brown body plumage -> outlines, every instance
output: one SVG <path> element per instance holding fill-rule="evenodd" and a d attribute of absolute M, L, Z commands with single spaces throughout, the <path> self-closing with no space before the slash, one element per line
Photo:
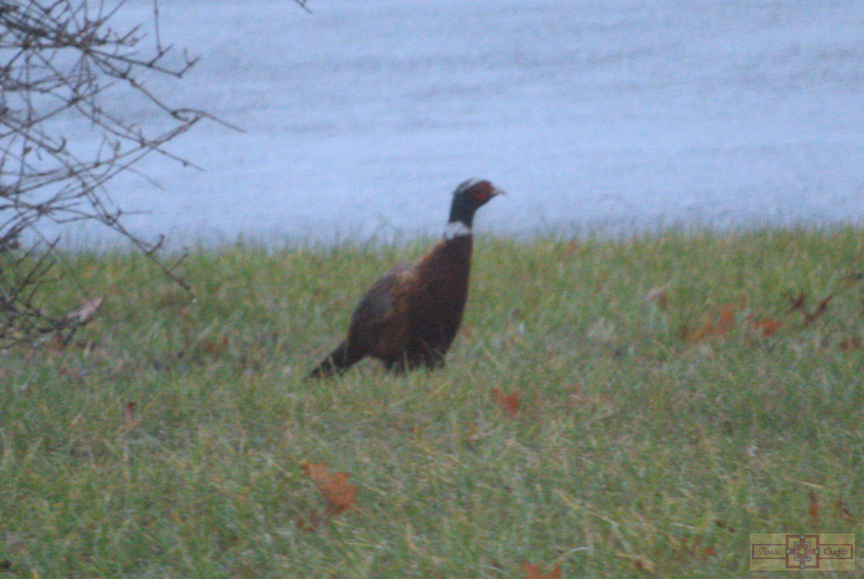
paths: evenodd
<path fill-rule="evenodd" d="M 414 263 L 398 265 L 376 282 L 360 301 L 352 315 L 347 338 L 310 373 L 314 378 L 344 371 L 366 356 L 380 359 L 388 370 L 405 371 L 423 366 L 433 368 L 444 364 L 444 357 L 455 337 L 461 322 L 468 292 L 472 249 L 471 227 L 474 211 L 501 191 L 486 181 L 468 180 L 455 191 L 448 229 L 443 240 Z"/>

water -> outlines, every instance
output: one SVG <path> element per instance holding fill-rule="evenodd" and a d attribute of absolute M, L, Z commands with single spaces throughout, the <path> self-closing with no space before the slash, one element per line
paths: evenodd
<path fill-rule="evenodd" d="M 147 211 L 127 222 L 138 233 L 174 232 L 188 238 L 230 239 L 239 235 L 267 240 L 294 237 L 320 239 L 438 232 L 443 226 L 452 189 L 467 177 L 485 177 L 512 193 L 481 210 L 476 227 L 489 233 L 526 234 L 544 230 L 653 227 L 658 223 L 695 223 L 723 227 L 762 223 L 861 223 L 864 193 L 864 2 L 815 0 L 632 0 L 602 1 L 548 0 L 404 0 L 313 0 L 309 16 L 287 0 L 162 0 L 162 37 L 201 55 L 203 60 L 183 82 L 152 80 L 150 87 L 173 103 L 203 108 L 246 130 L 242 135 L 211 123 L 176 141 L 171 150 L 207 168 L 202 173 L 153 157 L 138 168 L 155 182 L 132 176 L 116 181 L 110 191 L 120 207 Z M 124 14 L 131 20 L 145 16 L 144 1 Z M 127 104 L 130 115 L 148 116 Z"/>

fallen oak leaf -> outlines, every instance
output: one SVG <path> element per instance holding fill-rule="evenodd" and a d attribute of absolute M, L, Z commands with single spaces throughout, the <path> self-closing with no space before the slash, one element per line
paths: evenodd
<path fill-rule="evenodd" d="M 770 337 L 784 324 L 769 317 L 764 318 L 764 319 L 753 322 L 753 325 L 759 330 L 761 337 Z"/>
<path fill-rule="evenodd" d="M 471 425 L 469 432 L 465 438 L 465 441 L 470 444 L 478 443 L 482 438 L 478 433 L 477 424 L 475 420 Z"/>
<path fill-rule="evenodd" d="M 668 297 L 667 292 L 668 284 L 663 284 L 665 285 L 652 287 L 648 291 L 643 298 L 643 301 L 649 302 L 654 301 L 660 310 L 665 311 L 668 309 Z"/>
<path fill-rule="evenodd" d="M 722 307 L 716 322 L 713 321 L 713 317 L 706 320 L 701 329 L 691 335 L 689 328 L 685 325 L 682 331 L 682 339 L 692 344 L 696 344 L 701 342 L 707 338 L 715 335 L 724 336 L 736 326 L 736 309 L 734 305 L 728 304 L 724 304 Z"/>
<path fill-rule="evenodd" d="M 499 388 L 492 388 L 491 391 L 495 398 L 497 403 L 508 417 L 513 418 L 518 414 L 521 404 L 518 393 L 504 394 Z"/>
<path fill-rule="evenodd" d="M 303 463 L 302 467 L 306 476 L 310 478 L 315 482 L 320 484 L 328 480 L 327 471 L 329 467 L 325 464 L 312 463 L 307 461 Z"/>
<path fill-rule="evenodd" d="M 348 482 L 350 473 L 339 472 L 327 474 L 328 465 L 305 462 L 303 468 L 305 474 L 315 482 L 328 504 L 328 510 L 335 514 L 343 512 L 356 504 L 356 486 Z"/>
<path fill-rule="evenodd" d="M 715 331 L 721 335 L 724 335 L 734 328 L 735 324 L 735 307 L 729 304 L 726 304 L 722 307 L 719 319 L 715 327 Z"/>
<path fill-rule="evenodd" d="M 522 563 L 522 568 L 525 573 L 525 579 L 560 579 L 562 575 L 560 567 L 556 565 L 550 573 L 543 575 L 539 567 L 526 561 Z"/>
<path fill-rule="evenodd" d="M 634 565 L 639 569 L 646 572 L 653 573 L 655 568 L 654 563 L 650 560 L 646 558 L 640 557 L 634 557 Z"/>
<path fill-rule="evenodd" d="M 52 331 L 54 331 L 54 338 L 50 350 L 57 351 L 64 349 L 69 343 L 77 330 L 79 328 L 87 324 L 95 315 L 104 301 L 103 296 L 96 299 L 84 302 L 83 305 L 65 315 L 60 322 Z M 63 329 L 67 330 L 66 335 L 63 335 Z"/>
<path fill-rule="evenodd" d="M 126 403 L 123 410 L 123 426 L 126 428 L 134 428 L 138 424 L 138 420 L 135 416 L 134 410 L 136 405 L 135 401 L 131 401 Z"/>
<path fill-rule="evenodd" d="M 349 484 L 350 474 L 343 472 L 337 472 L 332 475 L 330 481 L 323 485 L 319 485 L 319 487 L 332 508 L 338 513 L 346 510 L 356 504 L 356 485 Z"/>
<path fill-rule="evenodd" d="M 92 319 L 101 307 L 104 301 L 104 297 L 100 297 L 93 300 L 86 301 L 78 308 L 69 313 L 64 317 L 65 321 L 79 325 L 84 325 Z"/>
<path fill-rule="evenodd" d="M 230 345 L 230 339 L 228 335 L 223 335 L 221 339 L 218 340 L 214 339 L 206 339 L 201 342 L 202 349 L 210 355 L 217 356 L 221 355 Z"/>
<path fill-rule="evenodd" d="M 809 493 L 809 513 L 812 522 L 818 522 L 820 514 L 820 506 L 817 493 L 814 490 Z"/>

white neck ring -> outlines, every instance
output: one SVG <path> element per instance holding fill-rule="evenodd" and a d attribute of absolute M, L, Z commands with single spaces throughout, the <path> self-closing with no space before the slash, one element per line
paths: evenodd
<path fill-rule="evenodd" d="M 460 221 L 448 222 L 444 232 L 443 237 L 446 241 L 461 236 L 472 235 L 472 228 Z"/>

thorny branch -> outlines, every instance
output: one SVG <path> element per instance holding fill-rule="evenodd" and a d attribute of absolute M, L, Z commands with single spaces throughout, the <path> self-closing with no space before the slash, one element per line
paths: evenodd
<path fill-rule="evenodd" d="M 19 342 L 30 342 L 42 333 L 74 332 L 78 318 L 47 311 L 40 304 L 41 291 L 56 262 L 58 237 L 46 237 L 44 225 L 55 226 L 88 220 L 103 224 L 129 240 L 183 288 L 190 289 L 176 273 L 178 262 L 166 263 L 156 257 L 164 239 L 149 242 L 130 233 L 121 223 L 122 211 L 112 204 L 104 185 L 152 152 L 187 165 L 191 164 L 163 147 L 204 119 L 215 119 L 204 111 L 174 107 L 145 87 L 144 78 L 156 74 L 182 78 L 198 60 L 161 44 L 158 0 L 152 0 L 152 22 L 121 31 L 112 27 L 112 21 L 128 0 L 0 0 L 0 349 Z M 141 127 L 104 103 L 106 95 L 120 92 L 150 108 L 157 118 L 150 128 Z M 93 151 L 67 138 L 70 119 L 78 126 L 89 125 L 100 137 Z M 294 0 L 304 8 L 306 1 Z"/>

